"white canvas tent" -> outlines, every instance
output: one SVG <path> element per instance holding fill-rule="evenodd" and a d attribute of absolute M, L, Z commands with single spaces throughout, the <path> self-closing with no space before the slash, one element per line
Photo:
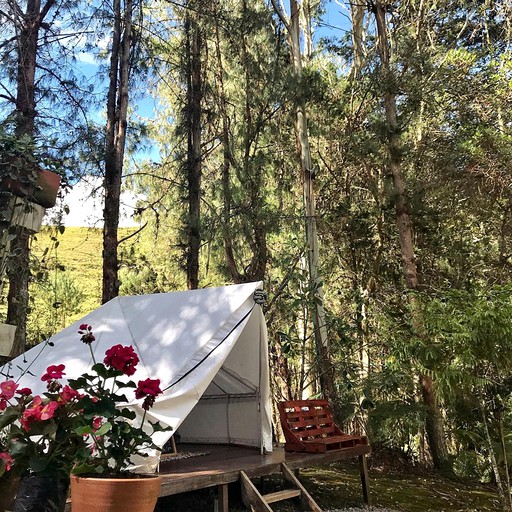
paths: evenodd
<path fill-rule="evenodd" d="M 132 379 L 159 378 L 164 394 L 158 398 L 149 415 L 179 432 L 182 441 L 205 443 L 234 444 L 257 447 L 268 452 L 272 450 L 267 339 L 266 327 L 261 308 L 253 299 L 254 291 L 262 287 L 260 282 L 163 294 L 117 297 L 54 336 L 44 344 L 38 345 L 12 361 L 9 368 L 3 367 L 3 373 L 9 372 L 24 387 L 30 387 L 34 393 L 42 393 L 47 390 L 40 378 L 49 365 L 65 363 L 66 378 L 75 378 L 89 369 L 92 363 L 88 348 L 80 341 L 79 326 L 83 323 L 90 324 L 97 339 L 92 345 L 97 361 L 102 361 L 106 350 L 115 344 L 132 345 L 140 358 L 140 362 Z M 161 447 L 173 433 L 158 433 L 154 440 Z M 134 399 L 132 406 L 141 414 L 141 410 Z"/>

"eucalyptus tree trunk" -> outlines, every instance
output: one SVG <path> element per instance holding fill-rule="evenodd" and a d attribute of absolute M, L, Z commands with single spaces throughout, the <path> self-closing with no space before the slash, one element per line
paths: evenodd
<path fill-rule="evenodd" d="M 128 87 L 131 63 L 130 62 L 133 36 L 132 25 L 133 5 L 132 0 L 125 0 L 123 7 L 121 0 L 113 0 L 114 21 L 113 26 L 109 76 L 109 86 L 107 98 L 107 114 L 105 160 L 105 203 L 103 215 L 104 220 L 103 237 L 103 275 L 102 302 L 104 303 L 119 295 L 120 284 L 118 276 L 119 265 L 118 256 L 118 234 L 120 207 L 120 198 L 126 138 L 128 104 L 129 100 Z"/>
<path fill-rule="evenodd" d="M 186 70 L 187 92 L 186 102 L 187 150 L 186 164 L 188 200 L 187 258 L 186 262 L 187 284 L 189 289 L 197 289 L 199 285 L 199 257 L 201 241 L 200 218 L 201 185 L 202 171 L 201 130 L 201 119 L 203 90 L 201 60 L 203 42 L 199 20 L 199 10 L 196 2 L 190 2 L 191 9 L 187 9 L 185 24 L 186 36 Z"/>
<path fill-rule="evenodd" d="M 350 75 L 353 77 L 357 77 L 361 71 L 364 59 L 364 51 L 363 40 L 364 32 L 363 27 L 364 17 L 366 10 L 366 4 L 363 2 L 350 2 L 350 9 L 352 29 L 351 30 L 353 50 L 353 62 L 350 71 Z"/>
<path fill-rule="evenodd" d="M 378 50 L 381 61 L 382 77 L 384 85 L 383 98 L 388 132 L 387 145 L 389 156 L 389 168 L 393 182 L 395 205 L 395 216 L 400 245 L 404 280 L 407 288 L 415 291 L 418 287 L 418 275 L 414 252 L 413 230 L 411 216 L 407 199 L 403 168 L 400 128 L 398 121 L 396 96 L 389 86 L 393 81 L 390 59 L 386 11 L 388 3 L 378 0 L 374 5 L 374 10 L 378 35 Z M 451 465 L 444 435 L 443 418 L 437 402 L 434 382 L 429 375 L 423 374 L 420 378 L 421 391 L 426 410 L 426 431 L 434 465 L 438 470 L 451 471 Z M 423 318 L 415 299 L 411 297 L 412 322 L 414 328 L 420 336 L 423 332 Z"/>
<path fill-rule="evenodd" d="M 17 85 L 15 119 L 15 133 L 18 138 L 23 137 L 33 139 L 35 134 L 36 105 L 35 88 L 35 81 L 39 33 L 47 14 L 55 4 L 55 0 L 49 0 L 43 4 L 38 0 L 27 0 L 25 14 L 17 2 L 12 1 L 8 2 L 9 11 L 17 37 L 18 45 L 17 70 L 16 75 Z M 8 272 L 9 285 L 8 300 L 7 323 L 17 326 L 16 334 L 11 356 L 15 356 L 24 351 L 26 339 L 26 328 L 29 300 L 29 293 L 28 289 L 30 276 L 29 263 L 29 234 L 24 228 L 20 228 L 16 237 L 11 243 L 11 250 L 15 255 L 12 260 L 11 268 Z M 31 168 L 27 166 L 19 172 L 27 178 Z"/>
<path fill-rule="evenodd" d="M 302 89 L 302 77 L 303 71 L 300 38 L 301 33 L 300 24 L 300 6 L 297 0 L 290 0 L 290 15 L 289 19 L 278 5 L 276 0 L 272 0 L 273 6 L 287 30 L 290 49 L 292 70 L 297 84 L 295 110 L 295 126 L 298 150 L 300 159 L 305 221 L 305 226 L 310 282 L 313 295 L 312 307 L 313 313 L 313 321 L 316 345 L 319 359 L 320 379 L 322 390 L 327 398 L 333 397 L 334 393 L 333 375 L 324 303 L 323 285 L 319 269 L 319 251 L 316 218 L 316 209 L 312 163 L 308 132 L 308 122 L 305 98 Z"/>

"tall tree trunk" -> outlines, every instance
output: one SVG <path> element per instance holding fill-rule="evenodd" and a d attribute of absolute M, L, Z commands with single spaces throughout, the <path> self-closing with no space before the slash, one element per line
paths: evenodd
<path fill-rule="evenodd" d="M 243 67 L 245 80 L 243 87 L 244 94 L 243 145 L 243 153 L 237 175 L 241 186 L 245 187 L 244 197 L 250 199 L 250 209 L 246 208 L 251 230 L 244 233 L 252 254 L 250 263 L 239 267 L 235 255 L 235 248 L 233 243 L 232 218 L 231 168 L 237 165 L 231 149 L 231 139 L 226 93 L 224 83 L 219 27 L 216 23 L 215 32 L 216 37 L 217 79 L 217 88 L 222 128 L 221 142 L 223 149 L 222 180 L 223 205 L 223 234 L 226 265 L 232 279 L 235 283 L 239 283 L 263 280 L 268 259 L 267 232 L 264 216 L 260 215 L 262 202 L 262 187 L 260 170 L 254 167 L 254 152 L 259 134 L 258 112 L 254 110 L 251 68 L 250 43 L 247 32 L 243 31 L 240 43 L 240 60 Z M 247 2 L 243 0 L 241 6 L 243 19 L 248 18 L 252 15 L 247 7 Z"/>
<path fill-rule="evenodd" d="M 187 154 L 186 165 L 188 188 L 188 241 L 186 269 L 187 275 L 187 284 L 189 289 L 197 289 L 199 285 L 199 256 L 201 240 L 200 219 L 201 184 L 202 172 L 201 129 L 201 120 L 203 88 L 201 71 L 202 36 L 198 18 L 199 14 L 197 7 L 194 2 L 194 9 L 187 11 L 186 28 L 187 80 Z"/>
<path fill-rule="evenodd" d="M 43 20 L 55 3 L 55 0 L 49 0 L 41 7 L 41 0 L 27 0 L 26 11 L 23 15 L 16 2 L 10 2 L 9 5 L 12 10 L 12 17 L 15 21 L 15 30 L 17 33 L 18 43 L 17 89 L 15 120 L 15 132 L 17 137 L 27 137 L 33 140 L 35 133 L 36 103 L 35 92 L 35 78 L 37 55 L 37 48 L 39 33 Z M 15 341 L 11 353 L 12 357 L 24 351 L 26 340 L 26 325 L 28 312 L 29 296 L 28 288 L 30 275 L 29 264 L 29 234 L 25 229 L 20 228 L 18 235 L 11 243 L 11 250 L 16 255 L 13 260 L 12 270 L 8 271 L 9 284 L 7 322 L 17 326 Z M 20 172 L 26 179 L 30 173 L 30 166 L 26 165 Z"/>
<path fill-rule="evenodd" d="M 316 220 L 316 213 L 312 165 L 308 134 L 306 105 L 302 89 L 302 55 L 300 43 L 300 7 L 297 0 L 290 0 L 290 15 L 289 19 L 279 5 L 278 0 L 270 0 L 275 11 L 286 28 L 289 42 L 292 70 L 296 80 L 296 87 L 295 124 L 298 150 L 300 159 L 305 221 L 305 226 L 310 284 L 313 294 L 312 313 L 316 347 L 319 361 L 319 379 L 322 390 L 326 398 L 334 397 L 334 381 L 324 305 L 323 285 L 319 270 L 319 253 Z"/>
<path fill-rule="evenodd" d="M 132 19 L 133 9 L 132 0 L 126 0 L 123 9 L 120 0 L 113 1 L 114 20 L 107 101 L 106 145 L 105 156 L 105 195 L 103 239 L 103 279 L 102 302 L 105 303 L 118 295 L 120 283 L 118 277 L 119 264 L 118 259 L 118 234 L 121 188 L 127 124 L 128 99 L 128 86 L 130 71 L 130 59 L 132 44 Z"/>
<path fill-rule="evenodd" d="M 229 122 L 227 110 L 227 103 L 226 94 L 224 86 L 224 72 L 221 48 L 220 32 L 219 27 L 219 18 L 217 10 L 218 4 L 218 0 L 214 4 L 216 10 L 214 14 L 215 24 L 215 36 L 217 68 L 217 93 L 219 104 L 219 111 L 222 123 L 222 131 L 221 142 L 223 150 L 222 171 L 221 178 L 223 197 L 223 211 L 222 215 L 223 219 L 222 225 L 224 245 L 227 266 L 230 274 L 235 284 L 240 284 L 242 281 L 242 276 L 238 270 L 234 254 L 233 243 L 231 231 L 231 192 L 230 183 L 231 165 L 233 158 L 231 151 L 230 143 Z"/>
<path fill-rule="evenodd" d="M 415 291 L 418 287 L 418 278 L 414 252 L 413 230 L 412 221 L 407 199 L 402 168 L 402 151 L 400 137 L 400 128 L 398 123 L 396 97 L 393 91 L 388 87 L 392 80 L 392 72 L 390 66 L 390 61 L 386 10 L 387 4 L 379 0 L 374 5 L 378 36 L 378 50 L 381 61 L 382 77 L 385 89 L 383 95 L 386 118 L 388 129 L 388 142 L 389 166 L 393 182 L 395 205 L 395 216 L 400 245 L 402 259 L 404 280 L 407 288 Z M 426 431 L 434 465 L 438 469 L 444 471 L 451 471 L 451 465 L 445 440 L 442 415 L 437 402 L 434 383 L 429 375 L 420 375 L 420 383 L 423 400 L 426 407 Z M 411 305 L 413 326 L 420 335 L 424 332 L 422 315 L 412 296 Z"/>
<path fill-rule="evenodd" d="M 295 118 L 302 177 L 305 218 L 305 226 L 308 254 L 308 260 L 310 283 L 313 289 L 313 322 L 320 367 L 320 383 L 326 398 L 332 397 L 334 389 L 331 359 L 324 305 L 323 286 L 319 270 L 319 252 L 316 219 L 316 211 L 312 165 L 308 133 L 306 105 L 302 89 L 302 57 L 300 43 L 300 16 L 299 5 L 296 0 L 290 0 L 290 18 L 288 30 L 293 70 L 298 85 Z"/>

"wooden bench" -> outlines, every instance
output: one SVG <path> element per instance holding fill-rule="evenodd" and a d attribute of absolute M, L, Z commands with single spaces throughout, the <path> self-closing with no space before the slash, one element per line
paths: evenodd
<path fill-rule="evenodd" d="M 285 450 L 292 452 L 323 453 L 332 450 L 351 448 L 362 445 L 369 445 L 366 436 L 355 436 L 344 433 L 338 428 L 333 419 L 331 408 L 327 400 L 296 400 L 294 401 L 283 401 L 278 404 L 282 429 L 285 437 Z"/>
<path fill-rule="evenodd" d="M 300 452 L 316 454 L 327 454 L 332 451 L 340 455 L 343 454 L 343 458 L 358 457 L 364 503 L 371 504 L 368 480 L 368 472 L 366 456 L 372 451 L 366 436 L 356 436 L 347 434 L 341 431 L 334 422 L 330 405 L 327 400 L 296 400 L 294 401 L 285 401 L 278 404 L 281 425 L 285 438 L 285 451 L 292 452 Z"/>

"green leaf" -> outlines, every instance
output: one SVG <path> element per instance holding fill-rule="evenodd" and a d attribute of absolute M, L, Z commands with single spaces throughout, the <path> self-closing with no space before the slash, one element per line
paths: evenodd
<path fill-rule="evenodd" d="M 136 415 L 135 411 L 131 410 L 127 408 L 122 408 L 124 409 L 119 410 L 119 415 L 124 418 L 130 419 L 131 420 L 135 419 Z"/>
<path fill-rule="evenodd" d="M 10 408 L 6 408 L 0 416 L 0 430 L 13 423 L 18 417 L 18 412 L 15 410 Z"/>
<path fill-rule="evenodd" d="M 72 470 L 72 474 L 77 475 L 91 473 L 103 473 L 104 469 L 102 466 L 97 466 L 85 463 L 81 463 L 83 464 L 78 464 L 74 466 Z"/>
<path fill-rule="evenodd" d="M 100 428 L 93 433 L 96 435 L 101 436 L 105 434 L 111 430 L 112 428 L 112 424 L 109 422 L 104 422 L 106 423 L 102 424 Z"/>
<path fill-rule="evenodd" d="M 40 473 L 45 471 L 47 468 L 50 461 L 49 457 L 48 457 L 44 455 L 43 456 L 39 455 L 35 455 L 29 458 L 29 465 L 32 471 L 36 473 Z"/>
<path fill-rule="evenodd" d="M 105 379 L 110 377 L 110 373 L 106 367 L 103 363 L 96 363 L 96 364 L 92 366 L 92 370 L 96 372 L 99 376 Z"/>
<path fill-rule="evenodd" d="M 116 415 L 116 405 L 114 401 L 108 397 L 99 399 L 98 401 L 88 400 L 84 405 L 84 416 L 87 418 L 91 418 L 95 416 L 101 416 L 109 418 Z"/>

